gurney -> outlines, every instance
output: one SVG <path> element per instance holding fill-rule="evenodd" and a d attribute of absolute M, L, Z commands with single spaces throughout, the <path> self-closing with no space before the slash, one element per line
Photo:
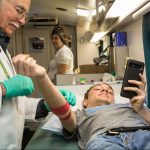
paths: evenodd
<path fill-rule="evenodd" d="M 75 149 L 79 149 L 77 145 L 77 141 L 75 140 L 69 141 L 65 139 L 62 135 L 55 134 L 54 132 L 50 132 L 54 130 L 53 129 L 48 130 L 48 129 L 46 130 L 42 128 L 43 126 L 43 124 L 39 126 L 39 127 L 36 131 L 34 135 L 28 144 L 26 148 L 26 150 L 31 149 L 62 149 L 66 150 Z M 77 103 L 75 107 L 73 108 L 74 110 L 78 108 L 79 109 L 81 109 L 82 105 L 82 102 L 84 94 L 87 90 L 87 89 L 93 85 L 90 84 L 88 85 L 75 85 L 61 86 L 57 86 L 58 89 L 66 89 L 71 91 L 75 93 L 77 98 Z M 121 82 L 113 82 L 111 83 L 107 83 L 110 84 L 113 88 L 115 93 L 115 97 L 116 103 L 125 103 L 129 102 L 129 99 L 124 98 L 120 96 Z"/>

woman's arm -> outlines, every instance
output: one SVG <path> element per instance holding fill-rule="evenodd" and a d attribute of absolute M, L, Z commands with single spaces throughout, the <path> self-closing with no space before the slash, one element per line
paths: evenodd
<path fill-rule="evenodd" d="M 36 61 L 28 55 L 20 54 L 13 58 L 13 62 L 15 66 L 17 73 L 25 75 L 36 79 L 38 86 L 42 93 L 49 106 L 52 111 L 55 110 L 54 113 L 60 118 L 60 122 L 61 120 L 63 126 L 67 131 L 72 132 L 75 130 L 76 126 L 76 117 L 69 107 L 65 107 L 67 103 L 65 99 L 60 93 L 57 89 L 53 84 L 46 73 L 46 69 L 36 63 Z M 64 109 L 66 110 L 61 110 L 62 114 L 58 114 L 56 110 L 58 110 L 60 113 L 60 108 Z"/>
<path fill-rule="evenodd" d="M 57 64 L 57 74 L 65 74 L 68 68 L 68 65 L 66 64 Z"/>

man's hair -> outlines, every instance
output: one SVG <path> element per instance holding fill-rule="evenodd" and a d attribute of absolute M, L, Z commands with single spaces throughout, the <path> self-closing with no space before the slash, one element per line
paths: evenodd
<path fill-rule="evenodd" d="M 52 29 L 51 37 L 54 35 L 58 35 L 63 43 L 66 44 L 67 44 L 68 40 L 67 42 L 68 38 L 67 35 L 65 33 L 64 29 L 62 27 L 58 26 L 54 27 L 53 31 Z"/>
<path fill-rule="evenodd" d="M 100 85 L 105 84 L 109 86 L 113 91 L 114 92 L 113 88 L 108 84 L 106 83 L 98 83 L 100 84 L 96 84 L 90 87 L 86 92 L 84 96 L 84 99 L 88 99 L 89 92 L 95 87 Z"/>

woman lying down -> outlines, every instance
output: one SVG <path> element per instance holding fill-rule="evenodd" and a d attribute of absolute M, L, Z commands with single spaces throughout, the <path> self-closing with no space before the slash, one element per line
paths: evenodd
<path fill-rule="evenodd" d="M 78 146 L 82 149 L 120 149 L 133 149 L 146 150 L 150 148 L 150 112 L 147 107 L 144 106 L 145 94 L 145 81 L 144 77 L 140 73 L 139 75 L 141 78 L 141 82 L 133 80 L 129 80 L 129 82 L 135 85 L 138 85 L 139 88 L 133 87 L 125 87 L 125 90 L 129 91 L 133 91 L 137 93 L 137 96 L 133 97 L 130 101 L 130 103 L 124 104 L 115 104 L 114 96 L 114 92 L 111 86 L 105 83 L 95 85 L 90 88 L 85 94 L 83 105 L 84 109 L 73 112 L 69 104 L 53 84 L 47 75 L 45 68 L 39 65 L 28 56 L 26 58 L 22 54 L 15 57 L 13 61 L 19 73 L 36 79 L 38 85 L 46 100 L 49 107 L 54 114 L 58 116 L 63 126 L 63 131 L 64 135 L 67 139 L 78 138 Z M 22 60 L 22 57 L 26 59 Z M 19 66 L 24 66 L 23 68 Z"/>

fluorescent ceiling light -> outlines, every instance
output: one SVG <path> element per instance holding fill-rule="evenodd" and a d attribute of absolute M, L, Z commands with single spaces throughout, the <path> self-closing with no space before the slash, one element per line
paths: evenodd
<path fill-rule="evenodd" d="M 94 42 L 94 43 L 98 41 L 108 33 L 106 32 L 95 32 L 95 33 L 91 40 L 90 41 L 90 42 Z"/>
<path fill-rule="evenodd" d="M 146 3 L 148 0 L 115 0 L 113 4 L 109 10 L 106 16 L 106 18 L 112 18 L 121 17 L 125 17 L 127 16 L 134 11 L 139 7 Z"/>
<path fill-rule="evenodd" d="M 87 10 L 81 9 L 77 9 L 77 15 L 82 16 L 88 17 L 90 14 L 91 13 Z"/>

